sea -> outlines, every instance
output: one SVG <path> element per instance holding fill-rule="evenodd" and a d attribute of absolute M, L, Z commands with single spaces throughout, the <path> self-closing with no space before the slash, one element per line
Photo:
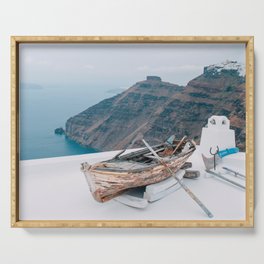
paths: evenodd
<path fill-rule="evenodd" d="M 114 96 L 112 87 L 105 88 L 93 86 L 89 87 L 82 85 L 70 86 L 72 85 L 53 85 L 43 86 L 31 84 L 20 84 L 20 111 L 19 115 L 20 125 L 20 160 L 38 159 L 82 154 L 98 152 L 98 150 L 80 145 L 64 136 L 64 135 L 55 135 L 54 130 L 59 127 L 65 128 L 65 124 L 67 119 L 83 111 L 93 105 L 108 97 Z"/>

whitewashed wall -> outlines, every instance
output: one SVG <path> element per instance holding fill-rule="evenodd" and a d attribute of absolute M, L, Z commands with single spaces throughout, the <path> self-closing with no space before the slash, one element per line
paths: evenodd
<path fill-rule="evenodd" d="M 264 199 L 263 170 L 259 164 L 263 158 L 263 120 L 261 116 L 264 112 L 264 76 L 264 36 L 263 32 L 264 14 L 264 6 L 262 1 L 254 0 L 223 0 L 219 1 L 205 0 L 186 0 L 182 1 L 170 0 L 133 0 L 128 1 L 120 0 L 96 0 L 92 1 L 84 0 L 46 0 L 38 1 L 30 0 L 16 1 L 12 0 L 6 1 L 0 0 L 0 86 L 1 90 L 0 103 L 0 138 L 0 161 L 1 176 L 0 189 L 0 263 L 6 264 L 21 263 L 33 264 L 52 263 L 160 263 L 215 263 L 263 263 L 263 252 L 264 236 L 263 219 L 264 213 L 263 209 Z M 10 35 L 251 35 L 255 35 L 256 79 L 256 155 L 256 212 L 255 229 L 144 229 L 117 230 L 111 229 L 81 229 L 77 230 L 71 229 L 10 229 L 10 146 L 10 120 Z"/>

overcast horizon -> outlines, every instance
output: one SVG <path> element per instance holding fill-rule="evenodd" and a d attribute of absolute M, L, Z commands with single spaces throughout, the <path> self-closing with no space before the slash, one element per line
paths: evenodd
<path fill-rule="evenodd" d="M 64 85 L 69 86 L 76 85 L 93 86 L 99 89 L 102 87 L 112 89 L 123 89 L 128 88 L 136 82 L 145 80 L 147 75 L 156 75 L 161 77 L 163 81 L 169 82 L 181 85 L 186 85 L 189 81 L 202 73 L 205 66 L 222 62 L 228 60 L 233 60 L 245 64 L 245 44 L 20 44 L 20 82 L 25 83 L 31 83 L 43 86 L 49 86 Z"/>

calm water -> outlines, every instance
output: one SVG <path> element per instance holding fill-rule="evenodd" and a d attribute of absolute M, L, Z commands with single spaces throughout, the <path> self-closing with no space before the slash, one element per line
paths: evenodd
<path fill-rule="evenodd" d="M 78 155 L 87 153 L 98 152 L 91 148 L 86 148 L 68 139 L 63 135 L 54 135 L 54 129 L 58 127 L 65 127 L 66 120 L 70 117 L 82 111 L 105 98 L 113 95 L 106 92 L 106 90 L 86 87 L 85 86 L 73 87 L 62 86 L 37 88 L 31 85 L 24 85 L 21 87 L 20 98 L 20 159 L 22 160 L 46 158 L 73 155 Z"/>

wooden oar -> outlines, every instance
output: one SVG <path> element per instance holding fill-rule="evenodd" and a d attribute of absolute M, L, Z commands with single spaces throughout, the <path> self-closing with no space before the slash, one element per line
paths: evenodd
<path fill-rule="evenodd" d="M 137 141 L 142 140 L 143 136 L 142 133 L 139 132 L 129 145 L 124 149 L 122 150 L 115 156 L 114 157 L 113 159 L 116 159 L 121 155 L 128 149 L 132 148 L 132 147 L 135 143 Z"/>
<path fill-rule="evenodd" d="M 146 146 L 157 159 L 166 169 L 178 182 L 180 185 L 189 195 L 201 208 L 207 215 L 210 218 L 214 217 L 213 216 L 213 215 L 206 207 L 193 193 L 185 184 L 181 182 L 179 178 L 177 176 L 170 168 L 158 155 L 147 142 L 143 139 L 142 140 L 143 142 Z"/>
<path fill-rule="evenodd" d="M 187 137 L 186 134 L 180 141 L 176 147 L 171 155 L 172 156 L 175 154 L 178 149 L 182 144 Z"/>

